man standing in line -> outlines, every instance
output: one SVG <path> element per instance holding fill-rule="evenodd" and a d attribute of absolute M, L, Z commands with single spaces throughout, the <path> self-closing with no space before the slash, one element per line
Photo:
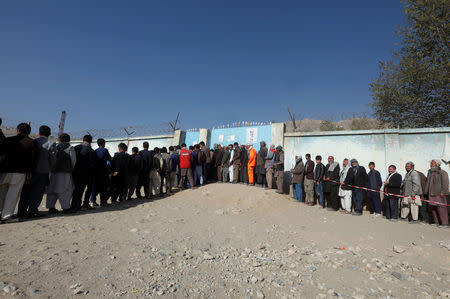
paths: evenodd
<path fill-rule="evenodd" d="M 64 133 L 59 136 L 53 163 L 50 175 L 50 182 L 47 188 L 46 206 L 49 210 L 49 214 L 54 214 L 59 212 L 55 207 L 56 201 L 58 200 L 63 210 L 62 214 L 74 213 L 75 210 L 70 209 L 71 203 L 70 201 L 73 193 L 74 187 L 72 176 L 72 172 L 76 163 L 76 154 L 74 149 L 70 144 L 70 136 Z"/>
<path fill-rule="evenodd" d="M 112 178 L 111 181 L 111 202 L 116 205 L 118 199 L 120 203 L 125 200 L 127 196 L 127 180 L 128 162 L 129 156 L 127 153 L 127 145 L 124 143 L 120 143 L 118 146 L 118 152 L 114 156 L 111 163 Z"/>
<path fill-rule="evenodd" d="M 359 165 L 358 161 L 355 159 L 351 160 L 352 169 L 348 173 L 346 178 L 345 183 L 351 185 L 358 187 L 363 187 L 364 189 L 367 185 L 367 173 L 364 167 Z M 354 212 L 351 214 L 355 216 L 362 216 L 363 200 L 363 190 L 357 188 L 353 188 L 352 197 L 354 201 Z"/>
<path fill-rule="evenodd" d="M 340 179 L 339 196 L 341 199 L 341 204 L 344 213 L 351 214 L 352 200 L 352 187 L 343 184 L 345 181 L 349 171 L 351 169 L 347 158 L 346 157 L 343 161 L 343 168 L 340 173 Z"/>
<path fill-rule="evenodd" d="M 145 199 L 150 197 L 149 186 L 149 177 L 153 155 L 153 151 L 149 151 L 149 143 L 147 142 L 143 142 L 143 150 L 140 151 L 139 154 L 142 157 L 143 165 L 139 178 L 138 184 L 136 188 L 136 195 L 138 198 L 142 198 L 141 193 L 141 189 L 143 186 L 144 192 Z"/>
<path fill-rule="evenodd" d="M 386 193 L 396 194 L 400 194 L 400 190 L 402 183 L 402 176 L 396 172 L 396 165 L 390 165 L 388 169 L 389 174 L 384 184 L 385 198 L 385 206 L 386 204 L 385 211 L 386 219 L 396 222 L 398 221 L 399 212 L 398 211 L 398 203 L 399 197 L 392 195 L 386 195 Z"/>
<path fill-rule="evenodd" d="M 152 161 L 152 167 L 150 173 L 150 193 L 153 194 L 158 197 L 162 195 L 163 182 L 162 179 L 161 174 L 163 166 L 163 161 L 161 155 L 160 149 L 156 146 L 153 151 L 154 153 Z"/>
<path fill-rule="evenodd" d="M 254 176 L 255 174 L 254 170 L 256 165 L 256 155 L 257 155 L 256 151 L 250 143 L 248 146 L 247 144 L 248 158 L 248 166 L 247 164 L 248 169 L 248 173 L 249 185 L 250 185 L 254 186 L 255 182 Z"/>
<path fill-rule="evenodd" d="M 215 160 L 214 161 L 217 173 L 217 176 L 218 182 L 222 182 L 222 160 L 224 152 L 223 146 L 219 144 L 217 147 L 217 151 L 215 156 Z"/>
<path fill-rule="evenodd" d="M 25 182 L 30 180 L 33 170 L 33 166 L 36 146 L 34 140 L 27 136 L 31 133 L 31 126 L 25 123 L 22 123 L 17 126 L 17 134 L 18 135 L 6 138 L 4 147 L 5 155 L 5 168 L 1 172 L 5 173 L 0 183 L 0 203 L 1 221 L 10 221 L 15 211 L 18 200 L 19 200 L 22 188 Z"/>
<path fill-rule="evenodd" d="M 430 162 L 430 168 L 427 175 L 427 182 L 425 190 L 425 194 L 428 194 L 428 198 L 431 209 L 435 226 L 439 226 L 439 219 L 441 224 L 440 227 L 445 228 L 449 227 L 448 213 L 446 205 L 447 204 L 446 197 L 448 193 L 449 189 L 449 182 L 448 173 L 440 168 L 441 161 L 435 159 Z"/>
<path fill-rule="evenodd" d="M 267 189 L 271 189 L 273 188 L 274 168 L 275 155 L 276 155 L 275 145 L 271 144 L 273 145 L 270 145 L 270 149 L 267 153 L 266 157 L 265 158 L 265 163 L 264 168 L 265 166 L 266 175 Z"/>
<path fill-rule="evenodd" d="M 235 151 L 232 144 L 229 144 L 228 149 L 229 147 L 230 156 L 229 165 L 229 182 L 232 183 L 233 181 L 234 175 L 233 166 L 232 164 L 235 152 Z"/>
<path fill-rule="evenodd" d="M 239 182 L 243 183 L 244 184 L 248 184 L 248 154 L 245 145 L 241 144 L 240 149 L 240 165 Z"/>
<path fill-rule="evenodd" d="M 305 155 L 306 162 L 305 169 L 305 177 L 304 182 L 306 197 L 306 204 L 310 206 L 314 205 L 314 170 L 315 166 L 313 161 L 311 160 L 311 156 L 309 153 Z"/>
<path fill-rule="evenodd" d="M 267 146 L 266 148 L 266 144 L 263 140 L 260 143 L 260 149 L 258 152 L 255 171 L 257 177 L 257 181 L 256 182 L 258 187 L 265 187 L 266 185 L 266 176 L 265 163 L 265 159 L 268 153 Z"/>
<path fill-rule="evenodd" d="M 375 169 L 375 165 L 374 161 L 369 163 L 369 168 L 370 170 L 368 174 L 368 188 L 371 189 L 379 191 L 381 189 L 382 185 L 382 181 L 380 173 L 376 170 Z M 367 199 L 371 202 L 374 209 L 374 213 L 375 217 L 377 217 L 381 215 L 381 203 L 380 194 L 379 192 L 371 191 L 367 191 Z"/>
<path fill-rule="evenodd" d="M 137 147 L 133 147 L 131 155 L 129 157 L 128 168 L 127 173 L 128 171 L 128 176 L 127 178 L 128 182 L 127 186 L 128 192 L 127 200 L 132 200 L 132 195 L 135 193 L 136 187 L 138 183 L 139 178 L 139 174 L 140 174 L 143 166 L 143 162 L 142 158 L 139 154 L 139 150 Z"/>
<path fill-rule="evenodd" d="M 110 185 L 109 174 L 110 174 L 111 158 L 109 151 L 105 147 L 106 142 L 103 138 L 99 138 L 97 141 L 98 148 L 95 151 L 97 159 L 95 165 L 95 175 L 93 191 L 91 197 L 91 202 L 96 203 L 96 198 L 99 193 L 100 195 L 100 206 L 106 206 L 109 204 L 107 203 L 109 196 L 108 189 Z"/>
<path fill-rule="evenodd" d="M 24 192 L 22 188 L 22 193 L 20 198 L 18 210 L 18 215 L 26 216 L 32 218 L 44 216 L 38 212 L 38 207 L 40 206 L 46 187 L 49 183 L 49 176 L 51 164 L 54 156 L 56 146 L 54 142 L 49 140 L 48 138 L 51 134 L 51 129 L 47 126 L 44 125 L 39 128 L 39 137 L 35 139 L 36 149 L 35 163 L 36 162 L 31 179 L 28 192 Z"/>
<path fill-rule="evenodd" d="M 87 209 L 93 209 L 93 205 L 91 206 L 89 202 L 93 189 L 95 168 L 96 156 L 95 151 L 91 148 L 92 139 L 92 135 L 84 135 L 82 143 L 74 147 L 75 150 L 77 163 L 76 164 L 73 171 L 73 178 L 75 186 L 71 207 L 72 210 L 77 211 L 81 208 L 83 194 L 84 194 L 83 207 Z"/>
<path fill-rule="evenodd" d="M 293 197 L 299 202 L 303 202 L 303 196 L 302 192 L 304 176 L 304 164 L 302 160 L 302 157 L 303 156 L 299 155 L 295 157 L 295 164 L 294 168 L 290 170 L 290 171 L 292 175 L 292 185 Z"/>
<path fill-rule="evenodd" d="M 179 156 L 180 160 L 180 175 L 181 177 L 179 183 L 179 185 L 180 191 L 183 187 L 184 181 L 186 177 L 189 182 L 191 190 L 195 188 L 193 178 L 191 166 L 191 152 L 186 148 L 186 144 L 182 144 Z"/>
<path fill-rule="evenodd" d="M 229 147 L 224 147 L 221 164 L 222 176 L 222 182 L 224 183 L 228 181 L 229 170 L 230 162 L 230 157 L 231 155 L 229 151 Z"/>
<path fill-rule="evenodd" d="M 234 155 L 232 160 L 233 172 L 233 179 L 232 183 L 235 184 L 237 184 L 239 178 L 240 162 L 241 156 L 241 151 L 238 143 L 236 141 L 234 144 Z"/>
<path fill-rule="evenodd" d="M 284 174 L 284 152 L 281 146 L 277 146 L 276 151 L 276 153 L 274 161 L 275 177 L 276 179 L 277 189 L 276 193 L 283 194 L 284 194 L 283 190 Z"/>
<path fill-rule="evenodd" d="M 326 201 L 326 206 L 328 210 L 337 211 L 339 210 L 339 196 L 338 198 L 339 185 L 336 183 L 339 179 L 340 169 L 339 163 L 334 161 L 334 157 L 329 155 L 328 159 L 328 163 L 325 168 L 323 188 L 325 203 Z M 330 182 L 334 180 L 335 182 Z"/>
<path fill-rule="evenodd" d="M 205 145 L 205 142 L 201 141 L 199 145 L 200 145 L 200 149 L 201 149 L 206 159 L 204 163 L 203 162 L 203 167 L 202 171 L 203 175 L 203 184 L 206 184 L 210 178 L 209 179 L 209 174 L 208 172 L 210 168 L 211 160 L 210 152 L 209 147 Z"/>
<path fill-rule="evenodd" d="M 206 163 L 206 159 L 205 152 L 201 150 L 200 145 L 196 144 L 194 147 L 194 151 L 193 151 L 192 155 L 194 162 L 194 183 L 196 186 L 198 182 L 201 185 L 203 185 L 205 181 L 203 172 L 204 168 L 204 164 Z"/>
<path fill-rule="evenodd" d="M 421 206 L 422 187 L 421 186 L 420 177 L 417 171 L 415 171 L 413 162 L 410 161 L 405 164 L 406 173 L 402 184 L 403 194 L 407 198 L 402 198 L 401 205 L 401 218 L 406 221 L 411 212 L 412 221 L 409 223 L 418 223 L 419 210 L 419 206 Z"/>
<path fill-rule="evenodd" d="M 316 161 L 316 164 L 314 168 L 314 187 L 316 194 L 319 198 L 319 203 L 321 207 L 325 208 L 324 198 L 323 191 L 323 178 L 325 170 L 325 166 L 321 163 L 322 159 L 323 158 L 319 155 L 315 157 Z"/>

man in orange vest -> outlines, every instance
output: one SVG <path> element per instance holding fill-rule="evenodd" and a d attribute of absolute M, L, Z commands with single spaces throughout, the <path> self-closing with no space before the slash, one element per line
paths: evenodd
<path fill-rule="evenodd" d="M 248 155 L 248 175 L 249 183 L 250 185 L 254 185 L 255 181 L 254 180 L 254 171 L 256 164 L 257 153 L 251 144 L 247 145 Z"/>

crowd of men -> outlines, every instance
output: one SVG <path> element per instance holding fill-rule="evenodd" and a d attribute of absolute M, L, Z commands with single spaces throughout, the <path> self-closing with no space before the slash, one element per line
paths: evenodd
<path fill-rule="evenodd" d="M 149 142 L 144 142 L 141 150 L 134 146 L 128 154 L 127 144 L 120 143 L 115 154 L 111 156 L 102 138 L 97 139 L 98 149 L 92 149 L 93 136 L 85 135 L 81 144 L 72 147 L 69 134 L 62 133 L 56 142 L 52 141 L 50 127 L 44 126 L 39 127 L 39 137 L 35 139 L 30 138 L 31 126 L 25 123 L 17 125 L 17 135 L 6 138 L 0 130 L 0 210 L 2 223 L 45 216 L 38 209 L 46 193 L 46 206 L 49 214 L 72 214 L 82 209 L 94 209 L 98 206 L 104 206 L 138 198 L 148 198 L 171 195 L 175 190 L 192 189 L 213 181 L 236 184 L 240 183 L 271 189 L 275 187 L 277 193 L 284 194 L 284 152 L 281 146 L 267 148 L 265 142 L 261 142 L 258 152 L 252 145 L 231 144 L 227 146 L 217 144 L 210 150 L 204 142 L 188 147 L 183 145 L 149 149 Z M 404 178 L 396 171 L 396 165 L 389 166 L 389 176 L 383 181 L 373 162 L 369 163 L 369 172 L 355 160 L 343 159 L 342 168 L 330 155 L 327 165 L 322 164 L 322 156 L 315 156 L 315 163 L 307 153 L 304 162 L 301 156 L 295 156 L 295 165 L 290 171 L 293 197 L 300 202 L 354 215 L 362 215 L 364 198 L 375 216 L 383 215 L 394 222 L 399 218 L 414 223 L 420 220 L 428 223 L 431 212 L 433 224 L 448 227 L 448 218 L 446 199 L 449 189 L 448 173 L 441 169 L 439 160 L 432 160 L 427 175 L 415 170 L 413 161 L 405 164 L 406 174 Z M 60 202 L 61 212 L 56 207 L 56 201 Z M 382 204 L 380 195 L 383 191 L 385 195 Z"/>

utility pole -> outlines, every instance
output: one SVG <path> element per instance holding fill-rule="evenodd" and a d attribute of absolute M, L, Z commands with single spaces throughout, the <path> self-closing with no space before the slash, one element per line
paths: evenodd
<path fill-rule="evenodd" d="M 62 133 L 63 135 L 64 130 L 66 114 L 66 111 L 62 111 L 60 121 L 58 128 L 59 128 L 58 134 L 58 138 Z"/>

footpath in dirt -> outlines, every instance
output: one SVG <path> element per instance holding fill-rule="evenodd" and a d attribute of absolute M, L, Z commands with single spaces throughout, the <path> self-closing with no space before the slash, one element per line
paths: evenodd
<path fill-rule="evenodd" d="M 270 190 L 242 185 L 212 184 L 197 189 L 180 192 L 172 196 L 153 201 L 137 200 L 68 216 L 47 217 L 25 222 L 0 225 L 0 297 L 70 298 L 74 297 L 103 298 L 123 297 L 212 298 L 450 298 L 450 230 L 421 224 L 395 223 L 366 214 L 358 217 L 307 206 Z"/>

